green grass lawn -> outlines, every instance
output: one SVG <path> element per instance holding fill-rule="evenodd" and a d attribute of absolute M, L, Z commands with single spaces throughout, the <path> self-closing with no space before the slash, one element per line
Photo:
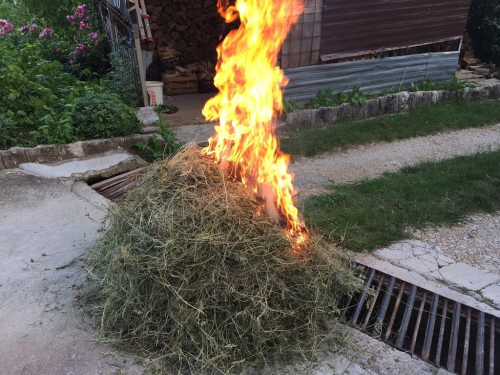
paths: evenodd
<path fill-rule="evenodd" d="M 386 246 L 392 242 L 409 237 L 405 227 L 419 228 L 431 224 L 453 224 L 463 219 L 465 215 L 480 211 L 492 212 L 500 208 L 500 151 L 465 156 L 434 163 L 427 163 L 414 167 L 407 167 L 396 173 L 387 174 L 377 179 L 349 185 L 334 186 L 331 193 L 310 197 L 305 201 L 304 214 L 308 226 L 320 230 L 328 239 L 340 243 L 343 247 L 358 251 L 367 251 Z"/>
<path fill-rule="evenodd" d="M 352 120 L 339 123 L 326 128 L 302 130 L 298 132 L 288 133 L 281 138 L 281 150 L 293 156 L 296 155 L 311 156 L 337 148 L 383 141 L 391 142 L 396 140 L 429 135 L 444 131 L 485 126 L 500 122 L 500 101 L 469 102 L 460 101 L 458 102 L 419 108 L 412 110 L 408 113 L 382 117 L 361 121 Z"/>

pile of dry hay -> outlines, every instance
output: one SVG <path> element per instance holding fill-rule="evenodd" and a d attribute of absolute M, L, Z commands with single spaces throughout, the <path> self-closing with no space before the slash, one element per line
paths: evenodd
<path fill-rule="evenodd" d="M 110 225 L 92 251 L 88 262 L 94 301 L 102 315 L 100 329 L 105 340 L 129 344 L 134 348 L 153 353 L 193 372 L 209 368 L 227 371 L 235 367 L 253 366 L 294 353 L 311 352 L 322 333 L 324 319 L 338 312 L 338 302 L 342 295 L 359 287 L 359 283 L 347 258 L 336 249 L 316 241 L 300 254 L 293 254 L 282 228 L 271 223 L 265 211 L 263 202 L 237 182 L 233 181 L 212 162 L 201 157 L 198 148 L 192 146 L 184 149 L 171 159 L 151 165 L 140 185 L 133 189 L 122 203 L 110 210 Z"/>

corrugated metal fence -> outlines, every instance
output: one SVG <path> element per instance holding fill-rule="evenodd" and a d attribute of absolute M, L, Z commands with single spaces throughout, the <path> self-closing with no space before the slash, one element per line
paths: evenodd
<path fill-rule="evenodd" d="M 364 93 L 376 93 L 381 91 L 409 87 L 413 83 L 419 82 L 424 80 L 441 81 L 451 80 L 455 73 L 460 52 L 451 52 L 429 53 L 396 57 L 365 60 L 341 63 L 309 66 L 285 69 L 285 74 L 290 80 L 285 90 L 284 97 L 299 102 L 303 102 L 315 96 L 321 90 L 333 89 L 334 95 L 343 90 L 351 90 L 357 85 Z"/>

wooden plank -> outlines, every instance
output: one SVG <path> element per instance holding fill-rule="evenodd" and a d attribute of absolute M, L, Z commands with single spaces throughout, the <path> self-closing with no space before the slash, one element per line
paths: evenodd
<path fill-rule="evenodd" d="M 141 168 L 136 169 L 123 174 L 118 175 L 114 177 L 110 178 L 94 184 L 90 185 L 91 188 L 95 190 L 103 186 L 106 186 L 115 181 L 131 175 L 139 173 L 145 169 L 145 167 L 141 167 Z"/>
<path fill-rule="evenodd" d="M 196 76 L 173 76 L 171 77 L 167 76 L 163 76 L 163 81 L 164 83 L 177 82 L 196 82 L 198 81 L 198 77 Z"/>

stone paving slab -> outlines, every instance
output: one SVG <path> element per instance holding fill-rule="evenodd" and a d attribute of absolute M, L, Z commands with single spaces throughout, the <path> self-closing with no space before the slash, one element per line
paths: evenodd
<path fill-rule="evenodd" d="M 455 263 L 450 265 L 443 267 L 437 271 L 431 273 L 430 275 L 437 278 L 441 278 L 449 282 L 472 291 L 476 291 L 484 288 L 494 283 L 499 281 L 498 276 L 490 273 L 485 272 L 464 263 Z"/>
<path fill-rule="evenodd" d="M 494 284 L 485 288 L 480 291 L 482 296 L 487 299 L 489 299 L 494 303 L 500 305 L 500 285 L 498 284 Z"/>

